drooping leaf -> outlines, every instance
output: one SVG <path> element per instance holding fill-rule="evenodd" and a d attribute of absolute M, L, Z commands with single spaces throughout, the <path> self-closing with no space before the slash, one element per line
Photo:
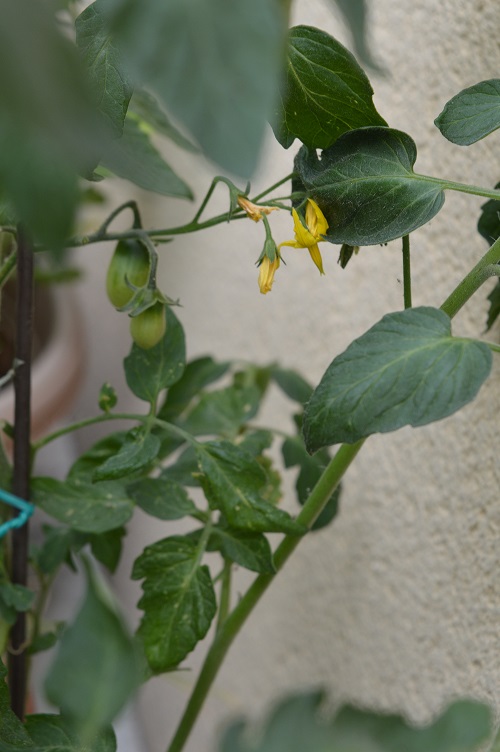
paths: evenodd
<path fill-rule="evenodd" d="M 160 439 L 150 432 L 146 433 L 141 429 L 132 429 L 127 435 L 123 444 L 119 451 L 110 457 L 93 472 L 93 480 L 97 481 L 118 479 L 136 472 L 141 471 L 151 466 L 158 454 L 160 446 Z"/>
<path fill-rule="evenodd" d="M 45 689 L 48 697 L 72 723 L 82 738 L 88 742 L 97 734 L 106 729 L 139 684 L 139 662 L 136 648 L 110 596 L 89 565 L 87 565 L 87 592 L 83 604 L 72 625 L 68 627 L 62 636 L 59 649 L 45 682 Z"/>
<path fill-rule="evenodd" d="M 85 742 L 68 721 L 60 716 L 44 714 L 26 716 L 26 729 L 35 746 L 37 752 L 83 752 Z M 117 747 L 116 738 L 113 731 L 110 727 L 92 739 L 92 752 L 116 752 Z"/>
<path fill-rule="evenodd" d="M 329 456 L 325 450 L 317 452 L 314 456 L 310 456 L 307 452 L 302 439 L 298 437 L 288 437 L 283 443 L 282 451 L 285 467 L 289 468 L 295 466 L 299 466 L 299 472 L 296 481 L 297 498 L 300 505 L 304 505 L 314 487 L 321 476 L 329 460 Z M 337 515 L 341 490 L 339 485 L 331 496 L 326 505 L 312 526 L 311 530 L 319 530 L 329 524 Z"/>
<path fill-rule="evenodd" d="M 230 362 L 216 362 L 209 355 L 194 360 L 188 363 L 182 376 L 168 391 L 165 401 L 159 412 L 158 417 L 168 421 L 178 416 L 186 409 L 193 398 L 197 395 L 207 386 L 224 376 L 230 366 Z"/>
<path fill-rule="evenodd" d="M 89 78 L 95 90 L 99 111 L 108 122 L 111 132 L 116 137 L 122 135 L 124 120 L 132 93 L 132 86 L 123 65 L 121 54 L 114 43 L 102 12 L 102 0 L 96 0 L 92 4 L 85 8 L 75 21 L 76 42 L 88 71 Z"/>
<path fill-rule="evenodd" d="M 167 196 L 192 199 L 193 195 L 189 187 L 173 170 L 165 161 L 152 143 L 147 133 L 136 119 L 130 116 L 125 119 L 122 137 L 110 143 L 107 150 L 101 158 L 100 164 L 118 177 L 128 180 L 146 190 Z"/>
<path fill-rule="evenodd" d="M 264 0 L 255 0 L 250 4 L 241 1 L 229 3 L 224 0 L 192 0 L 188 3 L 183 0 L 152 0 L 146 4 L 141 0 L 107 0 L 107 4 L 114 16 L 114 23 L 136 81 L 147 86 L 165 103 L 168 111 L 187 127 L 208 156 L 227 170 L 248 177 L 255 168 L 267 121 L 274 107 L 281 66 L 285 29 L 278 5 Z"/>
<path fill-rule="evenodd" d="M 476 84 L 463 90 L 447 102 L 443 110 L 434 122 L 444 136 L 450 141 L 459 145 L 469 145 L 478 141 L 500 127 L 500 79 L 490 79 Z"/>
<path fill-rule="evenodd" d="M 384 243 L 410 233 L 433 218 L 444 204 L 444 185 L 438 180 L 416 174 L 412 169 L 416 159 L 416 145 L 406 133 L 386 128 L 369 127 L 346 133 L 318 158 L 315 151 L 302 148 L 297 157 L 295 167 L 310 195 L 320 206 L 329 224 L 326 240 L 358 246 Z"/>
<path fill-rule="evenodd" d="M 289 516 L 285 511 L 278 509 L 264 499 L 261 492 L 267 481 L 266 473 L 258 462 L 248 453 L 228 441 L 214 441 L 197 447 L 198 463 L 203 476 L 201 482 L 208 501 L 211 507 L 222 511 L 230 526 L 237 529 L 255 532 L 281 532 L 300 535 L 305 530 Z"/>
<path fill-rule="evenodd" d="M 301 752 L 361 752 L 438 752 L 476 752 L 491 733 L 491 712 L 487 706 L 480 703 L 464 700 L 453 703 L 430 725 L 423 727 L 408 724 L 401 716 L 374 713 L 349 706 L 342 707 L 333 721 L 327 721 L 321 710 L 322 692 L 311 692 L 286 698 L 276 706 L 268 718 L 264 729 L 258 734 L 249 734 L 245 722 L 239 721 L 227 730 L 220 747 L 220 752 Z"/>
<path fill-rule="evenodd" d="M 257 387 L 253 386 L 240 388 L 232 386 L 225 389 L 204 393 L 198 402 L 182 422 L 183 429 L 194 435 L 219 435 L 233 439 L 239 432 L 242 425 L 255 416 L 259 407 L 261 394 Z"/>
<path fill-rule="evenodd" d="M 163 520 L 171 520 L 180 519 L 197 511 L 196 507 L 187 494 L 184 488 L 180 484 L 164 476 L 162 477 L 141 479 L 127 486 L 127 493 L 139 507 L 148 514 Z"/>
<path fill-rule="evenodd" d="M 150 126 L 155 131 L 167 137 L 182 149 L 192 152 L 199 152 L 199 149 L 176 128 L 161 108 L 157 100 L 154 96 L 144 89 L 136 88 L 134 92 L 130 103 L 129 110 Z"/>
<path fill-rule="evenodd" d="M 286 76 L 281 95 L 281 100 L 275 127 L 275 135 L 281 145 L 288 148 L 297 137 L 311 149 L 319 148 L 326 149 L 340 136 L 347 131 L 365 126 L 385 126 L 386 122 L 377 112 L 372 102 L 373 91 L 366 75 L 352 54 L 335 39 L 322 30 L 307 26 L 296 26 L 289 33 Z"/>
<path fill-rule="evenodd" d="M 160 393 L 177 382 L 183 374 L 185 366 L 185 341 L 183 328 L 171 308 L 167 305 L 166 310 L 167 327 L 165 335 L 157 345 L 147 350 L 141 348 L 134 344 L 129 355 L 124 360 L 125 375 L 128 386 L 137 397 L 151 403 L 155 402 Z"/>
<path fill-rule="evenodd" d="M 274 367 L 271 372 L 272 377 L 275 382 L 289 398 L 301 404 L 305 404 L 311 395 L 313 388 L 299 373 L 290 369 L 285 369 L 278 367 Z"/>
<path fill-rule="evenodd" d="M 34 503 L 42 508 L 45 512 L 74 530 L 91 533 L 102 533 L 120 527 L 130 519 L 133 511 L 133 502 L 126 494 L 123 486 L 119 482 L 109 481 L 92 484 L 78 480 L 62 482 L 50 477 L 41 477 L 33 479 L 32 487 Z"/>
<path fill-rule="evenodd" d="M 273 561 L 271 547 L 266 537 L 260 533 L 250 533 L 224 526 L 215 526 L 212 530 L 207 550 L 212 551 L 219 550 L 224 557 L 249 570 L 264 574 L 272 574 L 276 571 Z"/>
<path fill-rule="evenodd" d="M 0 116 L 0 182 L 5 195 L 15 212 L 17 220 L 22 220 L 30 234 L 53 249 L 60 250 L 66 237 L 70 234 L 74 213 L 79 197 L 77 173 L 87 175 L 97 163 L 99 152 L 106 140 L 88 88 L 83 77 L 78 53 L 74 45 L 60 33 L 53 16 L 45 5 L 35 0 L 0 0 L 0 14 L 2 21 L 0 32 L 0 100 L 2 104 Z"/>
<path fill-rule="evenodd" d="M 74 462 L 69 471 L 67 476 L 68 480 L 78 480 L 92 482 L 95 470 L 121 450 L 125 442 L 128 435 L 128 431 L 121 431 L 110 434 L 97 442 Z"/>
<path fill-rule="evenodd" d="M 306 407 L 304 418 L 304 435 L 308 451 L 313 452 L 322 447 L 342 442 L 353 443 L 373 433 L 393 431 L 405 425 L 420 426 L 447 417 L 474 399 L 491 368 L 492 356 L 487 344 L 476 341 L 452 337 L 450 318 L 441 310 L 428 307 L 420 307 L 386 315 L 366 333 L 352 343 L 345 352 L 333 360 Z"/>
<path fill-rule="evenodd" d="M 209 571 L 206 566 L 200 566 L 197 545 L 186 538 L 173 536 L 147 547 L 133 565 L 132 579 L 145 579 L 143 586 L 144 593 L 138 605 L 145 612 L 138 631 L 143 641 L 148 662 L 155 673 L 160 673 L 176 667 L 206 634 L 216 611 L 216 599 Z"/>

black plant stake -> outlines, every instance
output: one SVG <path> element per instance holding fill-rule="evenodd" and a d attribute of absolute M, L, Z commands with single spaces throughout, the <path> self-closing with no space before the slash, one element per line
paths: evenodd
<path fill-rule="evenodd" d="M 19 227 L 18 240 L 16 334 L 16 352 L 17 366 L 14 379 L 15 393 L 15 416 L 13 470 L 13 493 L 23 499 L 29 500 L 30 490 L 30 433 L 31 411 L 31 364 L 33 329 L 33 254 L 31 246 L 22 229 Z M 26 689 L 26 622 L 24 613 L 19 613 L 11 633 L 9 664 L 9 682 L 12 710 L 23 720 Z M 28 525 L 26 524 L 12 532 L 12 547 L 11 576 L 14 584 L 27 585 L 28 537 Z"/>

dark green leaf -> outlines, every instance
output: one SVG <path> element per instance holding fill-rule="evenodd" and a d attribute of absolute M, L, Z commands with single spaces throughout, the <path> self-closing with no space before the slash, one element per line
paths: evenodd
<path fill-rule="evenodd" d="M 227 371 L 230 365 L 228 362 L 217 363 L 209 356 L 199 358 L 188 363 L 182 376 L 168 391 L 165 402 L 157 416 L 168 421 L 178 416 L 186 409 L 193 398 L 197 396 L 205 387 L 221 378 Z"/>
<path fill-rule="evenodd" d="M 224 557 L 249 570 L 264 574 L 272 574 L 276 571 L 273 563 L 271 547 L 266 537 L 260 533 L 249 533 L 227 527 L 213 527 L 207 551 L 219 550 Z"/>
<path fill-rule="evenodd" d="M 120 527 L 104 533 L 98 534 L 88 534 L 87 539 L 90 544 L 92 552 L 97 561 L 104 565 L 111 573 L 114 573 L 120 560 L 122 549 L 122 539 L 127 533 L 125 527 Z"/>
<path fill-rule="evenodd" d="M 160 446 L 160 439 L 150 432 L 146 433 L 141 429 L 133 429 L 127 435 L 123 445 L 117 453 L 109 458 L 94 471 L 93 480 L 97 481 L 118 479 L 150 467 L 158 455 Z"/>
<path fill-rule="evenodd" d="M 18 584 L 14 584 L 10 582 L 5 582 L 0 585 L 0 597 L 6 605 L 11 607 L 20 612 L 25 612 L 30 608 L 33 602 L 35 594 L 33 591 L 28 588 Z"/>
<path fill-rule="evenodd" d="M 87 451 L 79 457 L 71 467 L 68 474 L 68 480 L 79 480 L 91 483 L 95 470 L 121 450 L 128 436 L 128 431 L 121 431 L 109 435 L 100 440 Z"/>
<path fill-rule="evenodd" d="M 282 451 L 285 467 L 299 466 L 300 470 L 296 482 L 297 499 L 300 505 L 304 505 L 328 463 L 329 457 L 326 451 L 321 451 L 312 456 L 308 455 L 301 437 L 291 437 L 286 439 L 282 446 Z M 326 505 L 312 526 L 311 530 L 318 530 L 328 525 L 337 515 L 341 489 L 339 485 L 331 496 Z"/>
<path fill-rule="evenodd" d="M 119 527 L 129 520 L 133 511 L 133 503 L 128 497 L 122 485 L 117 482 L 109 481 L 93 484 L 89 484 L 79 480 L 62 482 L 50 477 L 33 479 L 32 487 L 34 503 L 39 506 L 48 514 L 75 530 L 92 533 L 102 533 Z"/>
<path fill-rule="evenodd" d="M 365 126 L 386 126 L 385 122 L 375 109 L 372 99 L 373 91 L 366 75 L 353 56 L 345 47 L 324 31 L 313 27 L 298 26 L 290 30 L 285 81 L 274 134 L 283 147 L 288 148 L 297 137 L 311 149 L 320 148 L 325 149 L 333 144 L 337 138 L 347 131 Z"/>
<path fill-rule="evenodd" d="M 97 162 L 99 150 L 105 145 L 102 129 L 82 75 L 80 59 L 75 46 L 60 33 L 49 10 L 37 0 L 24 0 L 21 12 L 18 0 L 0 0 L 0 68 L 2 72 L 0 83 L 0 183 L 16 214 L 35 237 L 52 248 L 60 249 L 72 226 L 73 215 L 78 202 L 77 171 L 87 174 Z"/>
<path fill-rule="evenodd" d="M 490 199 L 481 206 L 481 212 L 477 227 L 478 231 L 487 242 L 489 246 L 500 236 L 500 200 Z M 500 189 L 500 183 L 496 183 L 495 189 Z"/>
<path fill-rule="evenodd" d="M 463 90 L 447 102 L 443 110 L 434 122 L 444 136 L 450 141 L 459 145 L 469 145 L 478 141 L 500 127 L 500 79 L 490 79 L 476 84 Z"/>
<path fill-rule="evenodd" d="M 200 470 L 203 474 L 202 485 L 209 503 L 211 507 L 222 511 L 230 526 L 237 529 L 255 532 L 281 532 L 301 535 L 305 530 L 284 511 L 276 508 L 262 497 L 262 491 L 267 481 L 266 473 L 258 462 L 249 454 L 227 441 L 214 441 L 197 447 L 198 459 Z"/>
<path fill-rule="evenodd" d="M 102 10 L 101 0 L 96 0 L 82 12 L 75 22 L 76 36 L 76 42 L 89 73 L 89 78 L 95 90 L 99 110 L 109 124 L 111 133 L 117 137 L 123 133 L 123 124 L 132 92 L 132 87 L 125 72 L 120 53 L 113 41 L 107 28 Z"/>
<path fill-rule="evenodd" d="M 415 144 L 407 134 L 392 129 L 371 127 L 348 132 L 318 158 L 314 150 L 300 149 L 295 166 L 311 196 L 320 206 L 329 224 L 326 239 L 334 243 L 347 243 L 351 245 L 370 245 L 384 243 L 409 233 L 427 222 L 437 214 L 444 202 L 443 184 L 438 180 L 416 174 L 413 170 L 416 154 Z"/>
<path fill-rule="evenodd" d="M 250 734 L 242 721 L 233 725 L 226 733 L 219 752 L 295 752 L 406 752 L 476 752 L 491 732 L 491 712 L 486 705 L 470 701 L 456 701 L 431 725 L 421 728 L 409 724 L 400 716 L 378 714 L 347 706 L 341 708 L 336 718 L 328 722 L 320 711 L 322 692 L 312 692 L 285 699 L 275 708 L 260 735 Z"/>
<path fill-rule="evenodd" d="M 155 402 L 159 395 L 165 388 L 170 387 L 180 379 L 184 371 L 185 365 L 185 342 L 183 328 L 171 308 L 167 305 L 166 310 L 167 327 L 165 335 L 157 345 L 147 350 L 141 348 L 134 344 L 130 353 L 124 360 L 125 373 L 128 386 L 137 397 L 151 403 Z"/>
<path fill-rule="evenodd" d="M 272 378 L 285 394 L 291 399 L 301 404 L 307 402 L 311 395 L 313 390 L 312 386 L 299 374 L 294 370 L 274 367 L 271 372 Z"/>
<path fill-rule="evenodd" d="M 33 655 L 50 649 L 56 645 L 60 635 L 60 631 L 53 631 L 45 632 L 36 636 L 31 643 L 28 650 L 30 655 Z"/>
<path fill-rule="evenodd" d="M 155 97 L 145 90 L 136 88 L 134 92 L 130 103 L 129 110 L 150 126 L 156 131 L 167 137 L 179 147 L 191 152 L 199 152 L 199 149 L 178 130 L 163 111 Z"/>
<path fill-rule="evenodd" d="M 261 394 L 258 388 L 254 386 L 239 388 L 234 385 L 225 389 L 209 392 L 202 395 L 199 401 L 182 422 L 183 429 L 194 435 L 220 435 L 230 438 L 236 437 L 244 423 L 254 417 L 258 410 L 260 402 Z"/>
<path fill-rule="evenodd" d="M 172 464 L 162 470 L 161 477 L 172 481 L 184 486 L 196 487 L 200 485 L 197 476 L 199 473 L 199 469 L 196 454 L 193 447 L 189 446 L 185 451 L 181 453 L 177 460 Z"/>
<path fill-rule="evenodd" d="M 58 652 L 45 682 L 46 695 L 76 727 L 84 740 L 90 740 L 109 725 L 139 684 L 139 663 L 133 641 L 126 628 L 110 596 L 87 564 L 87 593 L 83 604 L 74 622 L 63 634 Z"/>
<path fill-rule="evenodd" d="M 25 727 L 10 708 L 10 699 L 9 692 L 6 681 L 7 671 L 2 662 L 0 660 L 0 752 L 16 752 L 17 750 L 32 749 L 33 745 L 28 735 Z"/>
<path fill-rule="evenodd" d="M 136 481 L 127 487 L 127 493 L 139 507 L 148 514 L 163 520 L 175 520 L 197 512 L 196 507 L 190 499 L 182 486 L 165 476 L 157 478 L 147 478 Z"/>
<path fill-rule="evenodd" d="M 490 305 L 487 318 L 487 331 L 491 328 L 497 319 L 500 314 L 500 281 L 498 281 L 490 294 L 487 298 L 490 302 Z"/>
<path fill-rule="evenodd" d="M 373 433 L 393 431 L 405 425 L 420 426 L 447 417 L 474 399 L 491 368 L 492 354 L 487 345 L 477 341 L 451 337 L 450 318 L 439 309 L 420 307 L 386 315 L 366 333 L 352 343 L 343 354 L 334 359 L 306 407 L 304 419 L 304 434 L 308 451 L 313 452 L 321 447 L 342 442 L 353 443 Z"/>
<path fill-rule="evenodd" d="M 76 733 L 67 720 L 59 716 L 44 714 L 39 714 L 26 717 L 26 729 L 36 748 L 36 752 L 81 752 L 85 749 L 89 749 L 80 735 Z M 92 739 L 92 752 L 116 752 L 117 747 L 116 740 L 113 730 L 109 728 Z"/>
<path fill-rule="evenodd" d="M 192 199 L 193 195 L 189 187 L 172 169 L 163 159 L 151 142 L 148 134 L 134 118 L 127 117 L 124 124 L 123 135 L 117 140 L 110 143 L 106 152 L 101 159 L 101 165 L 117 176 L 130 181 L 142 188 L 163 195 Z"/>
<path fill-rule="evenodd" d="M 263 0 L 255 0 L 251 3 L 228 3 L 224 0 L 193 0 L 187 4 L 184 0 L 152 0 L 146 4 L 141 0 L 108 0 L 108 4 L 115 13 L 115 24 L 133 73 L 140 84 L 145 83 L 165 104 L 168 110 L 186 126 L 209 157 L 231 172 L 247 177 L 254 171 L 264 135 L 266 121 L 273 110 L 282 60 L 284 25 L 278 4 Z"/>
<path fill-rule="evenodd" d="M 271 431 L 260 429 L 244 433 L 244 439 L 238 442 L 238 447 L 249 453 L 254 457 L 258 458 L 265 450 L 271 446 L 273 439 L 273 435 Z"/>
<path fill-rule="evenodd" d="M 156 673 L 164 672 L 177 666 L 206 634 L 216 611 L 216 600 L 208 567 L 199 565 L 198 546 L 186 538 L 174 536 L 148 546 L 134 564 L 132 579 L 146 579 L 143 585 L 144 593 L 138 605 L 145 613 L 138 631 L 144 642 L 146 654 L 152 670 Z"/>
<path fill-rule="evenodd" d="M 72 566 L 71 555 L 71 551 L 75 548 L 78 550 L 84 543 L 79 534 L 69 528 L 57 528 L 48 526 L 44 526 L 45 538 L 42 546 L 35 551 L 33 557 L 36 564 L 44 574 L 53 574 L 62 563 L 67 562 Z"/>

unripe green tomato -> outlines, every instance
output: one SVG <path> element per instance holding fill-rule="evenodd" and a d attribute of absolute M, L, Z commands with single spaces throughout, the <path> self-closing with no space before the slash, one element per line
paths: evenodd
<path fill-rule="evenodd" d="M 108 269 L 106 283 L 107 294 L 110 301 L 116 308 L 120 308 L 127 304 L 135 293 L 127 284 L 126 280 L 136 287 L 141 287 L 146 284 L 149 276 L 150 263 L 149 252 L 141 242 L 133 239 L 119 241 L 117 245 Z"/>
<path fill-rule="evenodd" d="M 158 302 L 137 316 L 131 317 L 130 328 L 130 332 L 133 339 L 136 344 L 143 349 L 149 349 L 155 346 L 162 338 L 166 331 L 166 319 L 165 304 Z"/>

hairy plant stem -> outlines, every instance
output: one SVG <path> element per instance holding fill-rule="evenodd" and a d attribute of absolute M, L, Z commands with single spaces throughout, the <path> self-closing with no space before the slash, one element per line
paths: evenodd
<path fill-rule="evenodd" d="M 209 650 L 176 733 L 166 752 L 181 752 L 202 707 L 207 695 L 230 646 L 253 609 L 274 579 L 275 574 L 262 574 L 257 577 L 219 629 Z M 352 445 L 343 444 L 328 465 L 309 497 L 297 518 L 299 522 L 309 529 L 323 509 L 346 471 L 358 453 L 365 440 Z M 279 546 L 274 557 L 276 573 L 280 571 L 301 540 L 300 537 L 287 535 Z"/>
<path fill-rule="evenodd" d="M 500 276 L 500 238 L 498 238 L 486 253 L 474 267 L 463 279 L 452 292 L 441 306 L 443 311 L 453 318 L 456 314 L 482 285 L 487 279 L 493 276 Z"/>
<path fill-rule="evenodd" d="M 411 268 L 410 245 L 410 235 L 405 235 L 402 239 L 403 270 L 403 285 L 404 305 L 405 309 L 413 307 L 412 306 Z"/>

